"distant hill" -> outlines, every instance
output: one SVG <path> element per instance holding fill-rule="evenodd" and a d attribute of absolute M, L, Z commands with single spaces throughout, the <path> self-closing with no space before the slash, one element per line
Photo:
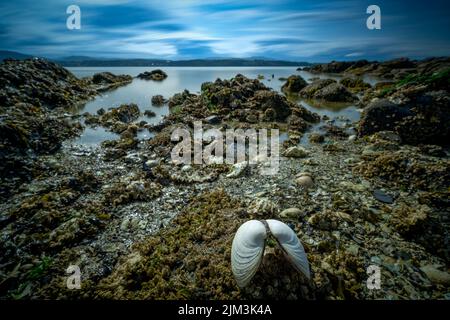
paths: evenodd
<path fill-rule="evenodd" d="M 16 52 L 12 51 L 2 50 L 0 50 L 0 61 L 2 61 L 5 59 L 10 58 L 18 60 L 23 60 L 29 58 L 33 57 L 32 56 Z"/>
<path fill-rule="evenodd" d="M 67 67 L 98 67 L 121 66 L 161 67 L 168 66 L 175 66 L 184 67 L 193 66 L 197 67 L 206 66 L 307 66 L 311 63 L 303 62 L 299 62 L 276 60 L 262 57 L 242 58 L 223 58 L 219 59 L 215 58 L 184 60 L 145 59 L 123 59 L 97 58 L 86 56 L 70 56 L 56 59 L 48 59 Z M 33 56 L 11 51 L 0 51 L 0 61 L 7 58 L 19 59 L 20 60 L 33 57 Z"/>
<path fill-rule="evenodd" d="M 80 59 L 77 56 L 77 59 L 64 59 L 55 61 L 67 67 L 78 67 L 76 66 L 84 67 L 113 66 L 133 66 L 152 67 L 175 66 L 183 67 L 192 66 L 200 67 L 203 66 L 301 66 L 311 65 L 306 62 L 297 62 L 277 60 L 245 59 L 232 58 L 228 59 L 204 59 L 182 60 L 143 59 Z"/>

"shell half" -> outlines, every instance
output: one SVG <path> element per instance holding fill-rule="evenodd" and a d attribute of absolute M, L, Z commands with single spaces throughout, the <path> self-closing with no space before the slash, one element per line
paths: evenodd
<path fill-rule="evenodd" d="M 265 240 L 267 237 L 267 232 L 263 223 L 257 220 L 250 220 L 241 225 L 237 231 L 232 243 L 231 260 L 232 270 L 239 287 L 245 287 L 251 280 L 259 268 L 262 258 L 265 246 Z"/>
<path fill-rule="evenodd" d="M 294 231 L 290 227 L 284 223 L 277 220 L 270 219 L 266 221 L 269 226 L 270 231 L 277 240 L 278 244 L 282 249 L 284 253 L 286 258 L 291 262 L 295 269 L 302 273 L 310 280 L 310 272 L 309 263 L 306 254 L 302 245 Z"/>

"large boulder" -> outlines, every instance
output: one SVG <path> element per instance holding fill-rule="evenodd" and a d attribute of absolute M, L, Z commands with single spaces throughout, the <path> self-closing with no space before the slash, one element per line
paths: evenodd
<path fill-rule="evenodd" d="M 128 75 L 114 75 L 113 73 L 109 72 L 103 72 L 99 73 L 93 74 L 92 81 L 95 84 L 104 84 L 102 85 L 108 84 L 112 84 L 124 82 L 130 82 L 132 81 L 132 77 Z"/>
<path fill-rule="evenodd" d="M 81 99 L 86 99 L 95 93 L 87 88 L 85 83 L 77 78 L 67 70 L 60 66 L 52 62 L 42 59 L 28 59 L 23 61 L 15 60 L 5 60 L 0 65 L 0 106 L 11 106 L 17 103 L 28 103 L 48 109 L 53 109 L 59 107 L 65 108 L 69 107 L 77 102 Z"/>
<path fill-rule="evenodd" d="M 357 98 L 349 91 L 342 85 L 337 83 L 333 83 L 317 91 L 314 95 L 314 99 L 327 101 L 334 102 L 352 102 L 357 101 Z"/>
<path fill-rule="evenodd" d="M 62 141 L 79 133 L 81 129 L 79 123 L 70 120 L 63 114 L 65 110 L 94 95 L 95 91 L 89 88 L 86 81 L 78 79 L 69 71 L 58 65 L 43 59 L 27 59 L 22 61 L 7 59 L 0 64 L 0 198 L 8 197 L 24 181 L 31 179 L 39 171 L 35 169 L 41 165 L 36 155 L 55 152 L 61 147 Z"/>
<path fill-rule="evenodd" d="M 354 92 L 359 92 L 371 88 L 371 85 L 365 82 L 361 78 L 357 77 L 345 77 L 340 80 L 340 83 L 348 89 Z"/>
<path fill-rule="evenodd" d="M 148 80 L 161 81 L 167 78 L 168 75 L 162 70 L 160 69 L 155 69 L 157 70 L 147 71 L 141 73 L 137 76 L 139 79 Z"/>
<path fill-rule="evenodd" d="M 291 75 L 287 80 L 285 84 L 281 88 L 283 92 L 290 93 L 297 93 L 309 84 L 300 76 L 296 75 Z"/>
<path fill-rule="evenodd" d="M 332 102 L 353 102 L 357 100 L 356 96 L 355 96 L 342 85 L 337 83 L 333 80 L 329 79 L 320 79 L 307 86 L 300 91 L 300 95 L 306 98 L 312 99 L 321 100 Z"/>
<path fill-rule="evenodd" d="M 369 135 L 379 131 L 395 131 L 398 122 L 409 116 L 413 115 L 412 114 L 411 110 L 407 107 L 395 104 L 385 99 L 380 99 L 369 104 L 363 111 L 359 125 L 358 132 L 359 136 Z"/>
<path fill-rule="evenodd" d="M 413 144 L 425 143 L 436 144 L 447 144 L 450 139 L 450 97 L 446 91 L 436 91 L 418 95 L 404 104 L 395 104 L 385 99 L 378 100 L 369 104 L 364 111 L 359 124 L 358 133 L 360 136 L 369 135 L 378 131 L 391 130 L 397 132 L 404 143 Z"/>
<path fill-rule="evenodd" d="M 300 91 L 300 95 L 305 98 L 312 99 L 317 91 L 331 84 L 336 83 L 336 81 L 331 79 L 319 79 L 315 81 L 308 85 Z"/>
<path fill-rule="evenodd" d="M 283 96 L 275 92 L 271 91 L 259 91 L 255 96 L 256 101 L 259 102 L 254 106 L 259 108 L 262 111 L 266 111 L 269 109 L 273 110 L 275 114 L 275 119 L 280 120 L 284 120 L 290 115 L 292 111 L 291 109 L 291 105 L 287 99 Z"/>

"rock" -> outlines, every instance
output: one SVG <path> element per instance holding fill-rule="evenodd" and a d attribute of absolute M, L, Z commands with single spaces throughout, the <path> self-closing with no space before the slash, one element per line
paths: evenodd
<path fill-rule="evenodd" d="M 299 175 L 298 173 L 296 180 L 295 179 L 296 184 L 305 189 L 307 189 L 313 186 L 314 184 L 313 180 L 310 174 L 308 173 L 300 173 Z"/>
<path fill-rule="evenodd" d="M 284 210 L 278 215 L 282 218 L 288 218 L 297 219 L 305 215 L 305 212 L 297 208 L 289 208 Z"/>
<path fill-rule="evenodd" d="M 359 246 L 355 244 L 351 244 L 346 247 L 346 251 L 353 255 L 358 255 L 359 250 Z"/>
<path fill-rule="evenodd" d="M 139 107 L 136 104 L 133 103 L 129 104 L 122 104 L 117 108 L 113 108 L 102 116 L 100 122 L 105 126 L 110 126 L 107 121 L 116 121 L 121 122 L 126 124 L 131 122 L 135 120 L 139 117 L 140 113 Z"/>
<path fill-rule="evenodd" d="M 313 99 L 315 94 L 321 89 L 329 85 L 336 83 L 336 81 L 331 79 L 317 79 L 305 87 L 300 91 L 300 96 L 301 96 L 308 99 Z"/>
<path fill-rule="evenodd" d="M 347 70 L 347 69 L 361 67 L 368 65 L 370 63 L 366 60 L 361 60 L 359 61 L 333 61 L 329 63 L 321 64 L 317 64 L 311 67 L 306 67 L 303 69 L 312 73 L 341 73 Z"/>
<path fill-rule="evenodd" d="M 290 76 L 289 76 L 285 84 L 281 88 L 283 92 L 290 93 L 299 93 L 301 89 L 302 89 L 307 86 L 307 82 L 300 76 L 296 75 L 292 75 Z"/>
<path fill-rule="evenodd" d="M 358 92 L 366 90 L 371 88 L 370 84 L 364 82 L 361 78 L 345 77 L 341 79 L 339 83 L 354 92 Z"/>
<path fill-rule="evenodd" d="M 266 198 L 255 199 L 250 205 L 249 208 L 249 213 L 254 215 L 266 217 L 271 217 L 275 216 L 278 212 L 279 210 L 277 205 L 273 202 Z"/>
<path fill-rule="evenodd" d="M 401 140 L 400 136 L 396 133 L 392 131 L 379 131 L 370 137 L 370 141 L 372 142 L 376 142 L 379 140 L 383 140 L 391 142 L 396 144 L 400 144 L 401 142 Z"/>
<path fill-rule="evenodd" d="M 296 146 L 294 146 L 289 148 L 283 152 L 283 156 L 287 157 L 300 158 L 304 158 L 308 156 L 308 153 L 305 148 Z"/>
<path fill-rule="evenodd" d="M 144 164 L 144 169 L 147 170 L 157 166 L 158 165 L 160 161 L 157 159 L 149 159 L 151 160 L 147 160 Z"/>
<path fill-rule="evenodd" d="M 162 95 L 154 95 L 156 96 L 152 96 L 151 101 L 152 105 L 157 106 L 161 106 L 165 104 L 167 102 Z"/>
<path fill-rule="evenodd" d="M 144 115 L 148 117 L 155 117 L 156 115 L 156 113 L 150 110 L 146 110 L 145 112 L 144 110 Z"/>
<path fill-rule="evenodd" d="M 430 144 L 445 145 L 450 138 L 450 110 L 448 106 L 450 102 L 450 95 L 442 89 L 441 91 L 421 93 L 419 92 L 407 93 L 400 91 L 393 94 L 390 99 L 398 101 L 399 103 L 393 103 L 385 99 L 376 100 L 368 105 L 362 114 L 358 129 L 359 136 L 363 136 L 372 134 L 378 131 L 389 130 L 399 134 L 403 143 L 412 144 Z M 404 95 L 408 95 L 407 99 Z"/>
<path fill-rule="evenodd" d="M 232 168 L 230 173 L 225 176 L 228 178 L 237 178 L 243 175 L 247 169 L 248 167 L 248 162 L 244 161 L 245 162 L 242 162 L 234 164 Z"/>
<path fill-rule="evenodd" d="M 272 109 L 275 113 L 275 118 L 278 120 L 283 120 L 287 117 L 292 113 L 291 106 L 284 96 L 279 95 L 275 92 L 268 91 L 264 95 L 260 95 L 256 98 L 259 98 L 262 104 L 262 110 Z"/>
<path fill-rule="evenodd" d="M 133 139 L 135 138 L 137 134 L 138 128 L 136 125 L 132 124 L 133 125 L 129 125 L 126 130 L 121 132 L 121 139 Z"/>
<path fill-rule="evenodd" d="M 391 204 L 394 202 L 393 198 L 382 191 L 383 190 L 375 189 L 373 193 L 374 197 L 381 202 L 389 204 Z"/>
<path fill-rule="evenodd" d="M 267 108 L 264 113 L 263 120 L 266 121 L 271 122 L 269 121 L 274 121 L 276 117 L 276 112 L 271 108 Z"/>
<path fill-rule="evenodd" d="M 395 131 L 397 123 L 407 117 L 413 115 L 409 108 L 397 105 L 385 99 L 380 99 L 369 104 L 364 110 L 358 128 L 358 135 L 361 136 L 369 135 L 379 131 Z"/>
<path fill-rule="evenodd" d="M 313 99 L 328 101 L 333 102 L 353 102 L 357 101 L 357 97 L 347 90 L 343 85 L 336 83 L 332 83 L 316 91 L 313 96 Z"/>
<path fill-rule="evenodd" d="M 157 70 L 147 71 L 140 73 L 137 77 L 137 78 L 145 80 L 148 80 L 161 81 L 167 78 L 167 74 L 163 71 L 159 69 L 155 69 Z"/>
<path fill-rule="evenodd" d="M 420 268 L 422 272 L 424 272 L 429 279 L 435 284 L 441 285 L 448 286 L 450 285 L 450 273 L 437 269 L 434 265 L 427 265 Z"/>
<path fill-rule="evenodd" d="M 424 145 L 422 144 L 418 146 L 421 152 L 428 155 L 435 157 L 444 157 L 446 156 L 446 152 L 445 151 L 441 146 L 433 145 Z"/>
<path fill-rule="evenodd" d="M 391 222 L 392 226 L 404 237 L 418 237 L 423 231 L 425 227 L 425 222 L 429 215 L 429 209 L 426 205 L 419 206 L 414 208 L 402 205 L 393 210 Z"/>
<path fill-rule="evenodd" d="M 221 121 L 220 117 L 219 117 L 215 115 L 211 115 L 213 116 L 206 117 L 205 120 L 207 123 L 212 124 L 219 124 Z"/>
<path fill-rule="evenodd" d="M 368 188 L 362 184 L 356 184 L 352 182 L 348 181 L 343 181 L 339 183 L 339 186 L 347 190 L 350 190 L 354 192 L 363 192 Z"/>
<path fill-rule="evenodd" d="M 103 72 L 99 73 L 93 74 L 92 81 L 94 84 L 98 84 L 107 85 L 125 83 L 129 83 L 132 81 L 132 77 L 128 75 L 115 75 L 110 72 Z"/>
<path fill-rule="evenodd" d="M 309 136 L 309 141 L 312 143 L 320 143 L 324 142 L 325 138 L 322 134 L 315 133 L 311 133 Z"/>
<path fill-rule="evenodd" d="M 105 114 L 106 112 L 104 108 L 99 108 L 101 109 L 97 110 L 97 115 L 99 115 L 100 116 Z"/>

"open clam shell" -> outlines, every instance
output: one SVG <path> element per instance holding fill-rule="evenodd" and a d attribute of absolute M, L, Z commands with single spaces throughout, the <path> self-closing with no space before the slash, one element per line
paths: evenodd
<path fill-rule="evenodd" d="M 265 221 L 251 220 L 246 222 L 238 229 L 232 243 L 231 258 L 232 270 L 238 285 L 243 288 L 249 283 L 257 271 L 261 263 L 265 247 L 266 238 L 271 234 L 276 238 L 278 244 L 288 260 L 291 262 L 295 269 L 303 274 L 309 279 L 310 275 L 309 264 L 303 247 L 294 231 L 288 226 L 282 222 L 270 219 Z"/>

